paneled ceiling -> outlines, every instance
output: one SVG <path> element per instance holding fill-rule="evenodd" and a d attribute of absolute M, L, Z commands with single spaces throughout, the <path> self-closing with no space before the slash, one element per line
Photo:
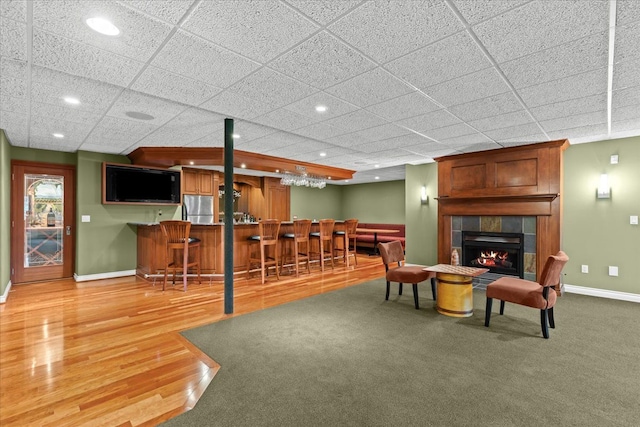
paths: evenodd
<path fill-rule="evenodd" d="M 567 138 L 574 144 L 640 134 L 640 0 L 557 0 L 438 0 L 402 1 L 258 0 L 254 1 L 166 0 L 96 1 L 2 0 L 0 7 L 0 123 L 12 145 L 44 149 L 127 154 L 142 146 L 223 147 L 223 119 L 235 118 L 236 149 L 356 170 L 352 183 L 403 179 L 405 165 L 431 162 L 434 157 Z M 121 30 L 118 36 L 108 36 L 94 32 L 84 22 L 91 17 L 105 17 Z M 81 103 L 70 105 L 63 98 L 74 97 Z M 325 105 L 327 112 L 316 112 L 317 105 Z"/>

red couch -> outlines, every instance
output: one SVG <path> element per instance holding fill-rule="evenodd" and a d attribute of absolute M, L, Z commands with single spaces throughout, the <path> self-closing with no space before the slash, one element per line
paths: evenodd
<path fill-rule="evenodd" d="M 403 224 L 368 223 L 358 223 L 357 227 L 359 228 L 396 229 L 400 231 L 398 233 L 390 234 L 383 234 L 379 233 L 377 236 L 377 242 L 388 242 L 398 240 L 402 243 L 403 249 L 405 246 L 405 225 Z M 370 249 L 374 247 L 374 233 L 365 233 L 357 232 L 357 246 L 363 248 L 368 248 Z"/>

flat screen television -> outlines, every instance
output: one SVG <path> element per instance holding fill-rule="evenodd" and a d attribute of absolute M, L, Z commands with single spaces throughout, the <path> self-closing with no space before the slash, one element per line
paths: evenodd
<path fill-rule="evenodd" d="M 170 204 L 177 205 L 181 204 L 181 172 L 177 170 L 170 170 L 157 168 L 105 163 L 103 165 L 103 204 L 116 203 Z"/>

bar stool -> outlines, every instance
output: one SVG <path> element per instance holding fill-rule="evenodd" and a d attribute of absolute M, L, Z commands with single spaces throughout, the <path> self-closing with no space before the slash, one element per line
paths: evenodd
<path fill-rule="evenodd" d="M 178 220 L 168 220 L 160 222 L 160 227 L 165 240 L 165 256 L 164 271 L 163 292 L 166 288 L 167 278 L 169 270 L 173 272 L 173 281 L 174 286 L 177 272 L 182 271 L 183 285 L 184 292 L 187 290 L 187 277 L 189 268 L 196 268 L 198 283 L 201 284 L 200 251 L 200 239 L 189 238 L 191 222 Z"/>
<path fill-rule="evenodd" d="M 346 266 L 349 267 L 349 256 L 353 254 L 355 263 L 357 266 L 356 245 L 356 241 L 357 237 L 356 230 L 358 223 L 358 219 L 348 219 L 344 221 L 344 230 L 340 230 L 334 231 L 334 254 L 337 252 L 342 252 Z M 351 240 L 353 240 L 353 252 L 349 251 Z M 342 246 L 337 248 L 336 243 L 342 241 Z"/>
<path fill-rule="evenodd" d="M 328 255 L 331 260 L 331 267 L 334 268 L 333 253 L 333 231 L 335 223 L 335 220 L 331 219 L 322 219 L 319 223 L 319 231 L 310 233 L 309 235 L 310 239 L 318 239 L 319 251 L 317 252 L 313 252 L 313 254 L 318 254 L 320 259 L 321 271 L 324 272 L 324 266 L 325 256 Z"/>
<path fill-rule="evenodd" d="M 296 277 L 299 277 L 299 267 L 302 262 L 306 262 L 308 272 L 310 273 L 310 258 L 309 253 L 310 247 L 309 236 L 311 225 L 311 220 L 305 219 L 300 219 L 293 222 L 293 233 L 286 233 L 282 235 L 283 243 L 281 257 L 281 270 L 287 260 L 293 259 L 295 263 L 296 273 Z M 287 256 L 287 249 L 291 249 Z M 305 251 L 301 251 L 304 246 Z"/>
<path fill-rule="evenodd" d="M 260 264 L 262 284 L 265 284 L 265 272 L 268 272 L 268 267 L 272 265 L 275 267 L 276 276 L 279 281 L 278 267 L 279 263 L 278 256 L 279 232 L 281 221 L 274 219 L 260 220 L 258 225 L 259 231 L 259 235 L 253 235 L 248 237 L 247 268 L 247 278 L 249 278 L 250 270 L 252 263 Z M 260 251 L 259 258 L 257 255 L 253 256 L 252 249 L 255 245 L 259 245 Z M 268 255 L 268 246 L 274 246 L 273 257 Z"/>

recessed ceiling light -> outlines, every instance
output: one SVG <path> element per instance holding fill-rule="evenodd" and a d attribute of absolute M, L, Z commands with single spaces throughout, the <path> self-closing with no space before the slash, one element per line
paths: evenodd
<path fill-rule="evenodd" d="M 373 179 L 378 180 L 380 179 L 379 176 L 377 176 Z"/>
<path fill-rule="evenodd" d="M 315 107 L 315 110 L 320 113 L 326 112 L 328 108 L 326 106 L 322 105 L 319 105 Z"/>
<path fill-rule="evenodd" d="M 326 152 L 322 152 L 318 155 L 320 155 L 320 157 L 325 157 L 326 156 Z"/>
<path fill-rule="evenodd" d="M 375 168 L 379 168 L 379 164 L 375 164 L 374 166 Z"/>
<path fill-rule="evenodd" d="M 77 105 L 81 103 L 80 102 L 77 98 L 71 97 L 63 97 L 64 101 L 68 103 L 73 105 Z"/>
<path fill-rule="evenodd" d="M 129 117 L 140 120 L 153 120 L 155 117 L 145 113 L 133 111 L 128 111 L 124 114 Z"/>
<path fill-rule="evenodd" d="M 240 135 L 238 134 L 234 134 L 236 133 L 232 134 L 232 138 L 237 139 L 241 138 L 240 137 Z"/>
<path fill-rule="evenodd" d="M 194 161 L 190 161 L 189 163 L 190 165 L 194 165 Z"/>
<path fill-rule="evenodd" d="M 349 181 L 350 180 L 345 180 L 345 183 L 348 183 Z"/>
<path fill-rule="evenodd" d="M 331 176 L 328 176 L 327 179 L 330 180 L 332 179 Z"/>
<path fill-rule="evenodd" d="M 275 172 L 278 173 L 281 171 L 278 169 L 276 169 Z"/>
<path fill-rule="evenodd" d="M 113 24 L 109 21 L 103 18 L 97 17 L 86 19 L 86 23 L 90 28 L 99 33 L 110 36 L 115 36 L 119 34 L 120 30 Z"/>
<path fill-rule="evenodd" d="M 246 168 L 246 164 L 244 163 L 243 162 L 240 166 L 242 167 L 240 168 Z"/>
<path fill-rule="evenodd" d="M 56 138 L 64 138 L 64 135 L 60 133 L 53 133 L 52 135 Z"/>

